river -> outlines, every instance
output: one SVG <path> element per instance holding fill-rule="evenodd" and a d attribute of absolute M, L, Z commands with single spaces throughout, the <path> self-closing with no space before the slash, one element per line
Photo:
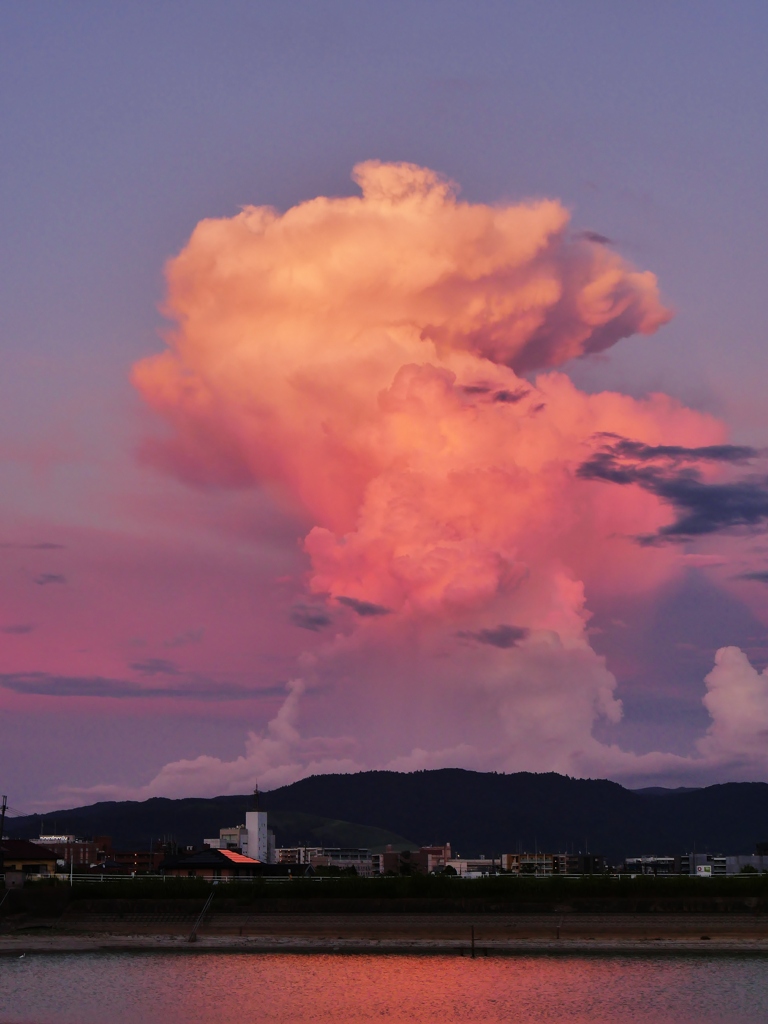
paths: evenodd
<path fill-rule="evenodd" d="M 720 1024 L 764 1024 L 768 1018 L 768 958 L 756 956 L 528 956 L 469 959 L 453 956 L 409 956 L 155 953 L 29 954 L 22 958 L 0 957 L 0 1021 L 4 1024 L 250 1024 L 255 1021 L 288 1024 L 354 1024 L 379 1020 L 391 1024 L 452 1024 L 456 1022 L 522 1024 Z"/>

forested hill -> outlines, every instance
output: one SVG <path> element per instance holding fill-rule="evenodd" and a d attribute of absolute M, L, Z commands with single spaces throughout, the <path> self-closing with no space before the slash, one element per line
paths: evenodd
<path fill-rule="evenodd" d="M 615 858 L 642 853 L 676 854 L 693 850 L 752 853 L 757 842 L 768 841 L 768 783 L 731 783 L 694 790 L 660 790 L 635 792 L 610 781 L 575 779 L 553 773 L 482 774 L 453 768 L 412 773 L 374 772 L 333 776 L 314 776 L 264 795 L 265 806 L 282 810 L 312 807 L 315 812 L 381 826 L 425 843 L 450 841 L 462 855 L 495 854 L 520 848 L 527 850 L 591 850 Z"/>
<path fill-rule="evenodd" d="M 461 855 L 492 854 L 517 850 L 591 850 L 613 858 L 642 853 L 675 854 L 693 850 L 736 853 L 753 853 L 757 842 L 768 841 L 768 783 L 731 783 L 698 789 L 632 791 L 610 781 L 574 779 L 556 774 L 502 774 L 443 769 L 411 773 L 379 771 L 345 775 L 318 775 L 261 795 L 262 807 L 271 812 L 270 823 L 276 832 L 278 844 L 365 845 L 380 849 L 385 842 L 424 844 L 450 842 Z M 146 845 L 150 840 L 172 835 L 182 843 L 200 843 L 204 837 L 217 835 L 220 827 L 241 823 L 250 804 L 248 795 L 175 800 L 156 798 L 143 802 L 106 802 L 66 811 L 7 820 L 7 835 L 32 837 L 42 830 L 82 834 L 109 834 L 122 846 Z"/>

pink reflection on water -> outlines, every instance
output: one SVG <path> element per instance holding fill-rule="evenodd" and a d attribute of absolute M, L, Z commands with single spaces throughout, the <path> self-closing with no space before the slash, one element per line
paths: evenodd
<path fill-rule="evenodd" d="M 437 956 L 329 956 L 213 954 L 149 955 L 30 956 L 23 961 L 0 960 L 0 1021 L 30 1024 L 245 1024 L 264 1021 L 282 1024 L 356 1024 L 380 1020 L 392 1024 L 555 1024 L 636 1024 L 756 1024 L 768 1020 L 768 986 L 764 961 L 759 959 L 584 957 L 469 958 Z"/>
<path fill-rule="evenodd" d="M 679 1005 L 673 1012 L 670 1002 L 679 1002 L 682 965 L 594 959 L 493 959 L 472 961 L 460 958 L 324 958 L 310 964 L 288 959 L 282 962 L 279 974 L 267 981 L 258 966 L 250 975 L 253 995 L 261 994 L 265 1011 L 275 1010 L 275 1020 L 365 1022 L 384 1018 L 392 1024 L 426 1024 L 430 1022 L 531 1022 L 568 1021 L 572 1024 L 603 1021 L 667 1021 L 702 1020 Z"/>

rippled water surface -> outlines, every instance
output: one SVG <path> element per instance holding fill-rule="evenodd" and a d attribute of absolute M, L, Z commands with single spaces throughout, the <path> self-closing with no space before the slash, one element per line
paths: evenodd
<path fill-rule="evenodd" d="M 535 1024 L 539 1022 L 677 1024 L 764 1024 L 768 1019 L 768 959 L 718 957 L 536 957 L 469 959 L 453 957 L 402 957 L 131 953 L 127 954 L 28 955 L 22 959 L 0 958 L 0 1021 L 23 1024 L 248 1024 L 252 1021 L 352 1024 L 377 1020 L 395 1024 L 446 1024 L 465 1022 Z"/>

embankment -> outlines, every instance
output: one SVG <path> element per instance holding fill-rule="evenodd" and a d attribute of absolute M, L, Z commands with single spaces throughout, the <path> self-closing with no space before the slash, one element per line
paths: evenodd
<path fill-rule="evenodd" d="M 166 886 L 138 882 L 133 891 L 144 893 L 133 898 L 111 894 L 107 883 L 79 886 L 32 886 L 9 893 L 0 913 L 0 952 L 120 948 L 153 949 L 217 949 L 364 952 L 467 952 L 473 935 L 477 948 L 494 952 L 659 949 L 738 949 L 768 952 L 768 895 L 760 878 L 752 884 L 706 889 L 703 882 L 674 887 L 660 883 L 599 891 L 599 885 L 555 884 L 550 881 L 473 887 L 471 883 L 455 887 L 452 894 L 404 895 L 401 882 L 388 888 L 358 881 L 353 886 L 316 884 L 225 886 Z M 199 917 L 212 890 L 215 896 L 201 923 Z M 186 943 L 198 921 L 197 943 Z"/>

